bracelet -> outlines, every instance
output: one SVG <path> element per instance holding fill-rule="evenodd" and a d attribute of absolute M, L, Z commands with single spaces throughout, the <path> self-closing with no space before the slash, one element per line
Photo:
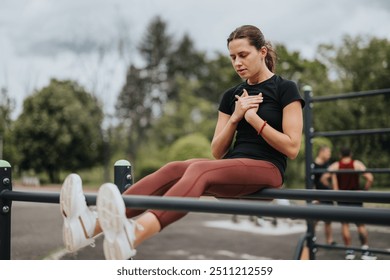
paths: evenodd
<path fill-rule="evenodd" d="M 262 132 L 267 123 L 267 121 L 264 121 L 263 125 L 262 126 L 258 132 L 258 134 L 259 136 Z"/>

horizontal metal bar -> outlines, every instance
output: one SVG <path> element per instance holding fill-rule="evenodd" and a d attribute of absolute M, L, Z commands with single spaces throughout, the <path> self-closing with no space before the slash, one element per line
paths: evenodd
<path fill-rule="evenodd" d="M 27 192 L 17 191 L 5 190 L 0 193 L 0 199 L 4 199 L 12 201 L 38 202 L 47 203 L 59 203 L 59 197 L 60 193 L 56 192 Z"/>
<path fill-rule="evenodd" d="M 359 92 L 355 92 L 340 94 L 328 96 L 324 96 L 312 97 L 309 101 L 316 102 L 322 102 L 335 100 L 346 99 L 357 98 L 364 97 L 368 97 L 377 95 L 388 94 L 390 95 L 390 89 L 382 89 L 378 90 L 366 91 Z"/>
<path fill-rule="evenodd" d="M 361 202 L 384 203 L 390 203 L 390 192 L 368 191 L 358 191 L 328 190 L 306 189 L 276 189 L 268 188 L 260 191 L 254 194 L 248 196 L 244 196 L 244 198 L 266 198 L 277 198 L 297 200 L 309 200 L 332 201 Z"/>
<path fill-rule="evenodd" d="M 136 196 L 123 195 L 126 206 L 137 209 L 150 209 L 171 210 L 185 212 L 198 212 L 230 214 L 266 216 L 299 219 L 309 219 L 329 221 L 351 222 L 368 224 L 385 225 L 390 225 L 390 209 L 374 208 L 365 208 L 353 207 L 316 205 L 300 206 L 289 206 L 277 205 L 256 201 L 240 201 L 229 199 L 225 199 L 216 201 L 193 199 L 193 198 L 159 197 L 154 197 L 135 195 Z"/>
<path fill-rule="evenodd" d="M 282 199 L 305 200 L 321 200 L 344 201 L 383 203 L 390 203 L 390 192 L 368 191 L 344 191 L 305 189 L 280 189 L 266 188 L 258 192 L 247 196 L 240 197 L 246 199 L 275 199 L 277 198 Z M 5 190 L 0 194 L 0 198 L 7 199 L 13 201 L 42 202 L 43 203 L 59 203 L 59 193 L 53 192 L 26 192 Z M 96 194 L 91 194 L 85 193 L 86 200 L 89 205 L 96 205 Z"/>
<path fill-rule="evenodd" d="M 369 247 L 369 249 L 363 249 L 360 247 L 356 247 L 337 245 L 332 245 L 319 243 L 315 243 L 315 247 L 320 248 L 330 249 L 335 250 L 347 250 L 345 249 L 353 250 L 358 252 L 362 252 L 367 251 L 377 254 L 379 254 L 390 255 L 390 250 L 386 250 L 374 248 Z"/>
<path fill-rule="evenodd" d="M 216 201 L 189 198 L 167 197 L 155 197 L 136 195 L 130 196 L 125 194 L 123 198 L 127 207 L 138 209 L 152 209 L 169 210 L 185 212 L 199 212 L 265 216 L 280 217 L 296 219 L 311 219 L 331 221 L 345 221 L 359 223 L 382 225 L 390 225 L 390 210 L 379 208 L 366 208 L 316 205 L 300 206 L 292 206 L 274 205 L 267 203 L 256 201 L 240 201 L 232 199 L 220 199 Z M 30 192 L 4 191 L 0 193 L 0 198 L 18 201 L 57 203 L 59 202 L 59 193 L 45 192 Z M 96 194 L 86 194 L 87 203 L 91 205 L 96 204 Z M 286 190 L 281 190 L 280 193 L 284 192 Z"/>
<path fill-rule="evenodd" d="M 311 133 L 311 137 L 336 137 L 343 136 L 362 135 L 381 134 L 385 134 L 390 133 L 390 128 L 378 128 L 376 129 L 371 129 L 353 130 L 335 131 L 319 132 L 315 132 Z"/>
<path fill-rule="evenodd" d="M 344 169 L 340 170 L 335 170 L 331 171 L 327 169 L 323 169 L 317 168 L 319 169 L 312 169 L 311 172 L 312 174 L 327 173 L 359 173 L 357 174 L 364 173 L 368 173 L 366 172 L 373 173 L 390 173 L 390 168 L 368 168 L 365 170 Z"/>

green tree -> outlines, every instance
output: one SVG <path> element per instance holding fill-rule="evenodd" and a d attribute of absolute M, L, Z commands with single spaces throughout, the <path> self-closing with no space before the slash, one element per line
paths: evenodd
<path fill-rule="evenodd" d="M 332 90 L 332 83 L 329 78 L 328 67 L 318 59 L 310 60 L 302 58 L 298 51 L 289 51 L 283 44 L 279 44 L 275 46 L 278 57 L 278 61 L 276 69 L 276 73 L 288 79 L 295 81 L 297 84 L 299 89 L 306 85 L 310 85 L 317 96 L 329 94 Z"/>
<path fill-rule="evenodd" d="M 200 73 L 199 82 L 199 87 L 196 91 L 196 95 L 205 99 L 213 103 L 214 104 L 218 105 L 221 99 L 224 92 L 228 89 L 243 81 L 242 80 L 235 71 L 227 54 L 218 53 L 215 58 L 206 61 L 206 66 L 205 70 Z"/>
<path fill-rule="evenodd" d="M 120 92 L 116 106 L 117 111 L 117 115 L 122 122 L 122 127 L 127 133 L 126 138 L 128 139 L 126 152 L 129 154 L 130 160 L 134 160 L 136 158 L 140 143 L 145 139 L 147 131 L 151 126 L 153 117 L 153 108 L 154 102 L 150 97 L 150 84 L 148 78 L 142 75 L 143 70 L 131 65 L 128 70 L 125 84 Z"/>
<path fill-rule="evenodd" d="M 176 83 L 179 77 L 183 78 L 189 81 L 189 82 L 198 80 L 207 69 L 205 53 L 197 51 L 192 40 L 186 33 L 179 42 L 172 47 L 172 50 L 169 54 L 167 61 L 167 81 L 168 85 L 167 94 L 168 99 L 173 99 L 177 98 L 179 90 L 180 85 Z"/>
<path fill-rule="evenodd" d="M 13 145 L 12 146 L 11 131 L 12 123 L 11 114 L 14 108 L 14 100 L 9 97 L 6 88 L 1 88 L 0 91 L 0 159 L 5 159 L 8 161 L 13 162 L 16 158 L 16 152 Z"/>
<path fill-rule="evenodd" d="M 164 107 L 162 116 L 154 123 L 151 139 L 158 139 L 158 145 L 161 147 L 170 145 L 179 138 L 192 133 L 200 133 L 210 140 L 213 136 L 217 114 L 215 106 L 210 102 L 197 96 L 196 92 L 198 88 L 198 82 L 194 81 L 190 82 L 183 78 L 177 78 L 177 87 L 179 91 L 177 99 L 169 100 Z"/>
<path fill-rule="evenodd" d="M 71 81 L 65 81 L 51 80 L 50 84 L 25 99 L 22 112 L 15 124 L 14 130 L 16 145 L 21 155 L 20 170 L 33 170 L 38 173 L 43 171 L 47 173 L 51 182 L 59 182 L 59 175 L 61 170 L 75 171 L 84 168 L 88 168 L 102 163 L 102 133 L 101 128 L 103 116 L 101 105 L 95 97 L 85 91 L 82 87 Z"/>
<path fill-rule="evenodd" d="M 135 160 L 141 143 L 146 141 L 147 133 L 151 126 L 154 118 L 162 112 L 161 106 L 167 100 L 167 83 L 166 79 L 167 73 L 166 65 L 172 38 L 166 33 L 167 25 L 160 17 L 156 17 L 150 23 L 143 39 L 139 45 L 138 49 L 145 62 L 145 68 L 138 68 L 134 65 L 130 65 L 127 73 L 125 84 L 120 92 L 116 106 L 118 112 L 118 116 L 123 122 L 128 133 L 128 147 L 127 149 L 130 160 Z"/>

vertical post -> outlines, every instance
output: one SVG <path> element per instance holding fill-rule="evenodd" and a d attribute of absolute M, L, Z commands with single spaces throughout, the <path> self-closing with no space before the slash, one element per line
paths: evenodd
<path fill-rule="evenodd" d="M 313 187 L 314 174 L 311 173 L 314 167 L 313 163 L 312 144 L 312 134 L 314 130 L 312 126 L 313 121 L 312 114 L 313 103 L 312 100 L 312 88 L 306 84 L 303 88 L 306 105 L 304 109 L 304 123 L 305 145 L 305 189 L 312 189 Z M 309 259 L 315 259 L 315 250 L 316 252 L 315 243 L 315 229 L 313 220 L 307 220 L 307 238 L 306 243 L 308 247 L 309 251 Z M 307 203 L 311 203 L 312 201 L 308 199 Z"/>
<path fill-rule="evenodd" d="M 0 260 L 10 260 L 11 256 L 11 207 L 12 201 L 7 200 L 2 198 L 2 193 L 8 190 L 12 190 L 11 165 L 6 161 L 0 159 Z"/>
<path fill-rule="evenodd" d="M 305 145 L 305 184 L 306 189 L 313 189 L 313 179 L 312 170 L 313 166 L 312 145 L 312 134 L 314 130 L 312 126 L 312 111 L 313 103 L 311 99 L 312 95 L 312 88 L 309 86 L 304 86 L 303 91 L 304 89 L 304 96 L 306 104 L 304 111 L 304 123 Z"/>
<path fill-rule="evenodd" d="M 132 167 L 129 161 L 125 160 L 118 160 L 114 165 L 114 181 L 115 185 L 119 188 L 120 192 L 122 193 L 126 190 L 133 184 Z"/>

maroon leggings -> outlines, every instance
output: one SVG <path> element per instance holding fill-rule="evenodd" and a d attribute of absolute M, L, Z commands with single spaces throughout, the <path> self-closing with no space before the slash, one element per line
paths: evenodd
<path fill-rule="evenodd" d="M 212 195 L 218 197 L 228 197 L 233 198 L 254 193 L 266 187 L 281 187 L 282 183 L 282 178 L 280 172 L 277 167 L 266 161 L 241 158 L 237 159 L 224 159 L 220 160 L 200 159 L 193 159 L 185 161 L 176 161 L 167 164 L 155 172 L 145 177 L 133 185 L 123 193 L 127 195 L 144 195 L 161 196 L 184 197 L 199 197 L 203 195 Z M 156 216 L 160 223 L 162 229 L 186 215 L 188 213 L 162 210 L 148 210 Z M 145 211 L 127 208 L 126 213 L 127 218 L 131 218 L 140 214 Z"/>

